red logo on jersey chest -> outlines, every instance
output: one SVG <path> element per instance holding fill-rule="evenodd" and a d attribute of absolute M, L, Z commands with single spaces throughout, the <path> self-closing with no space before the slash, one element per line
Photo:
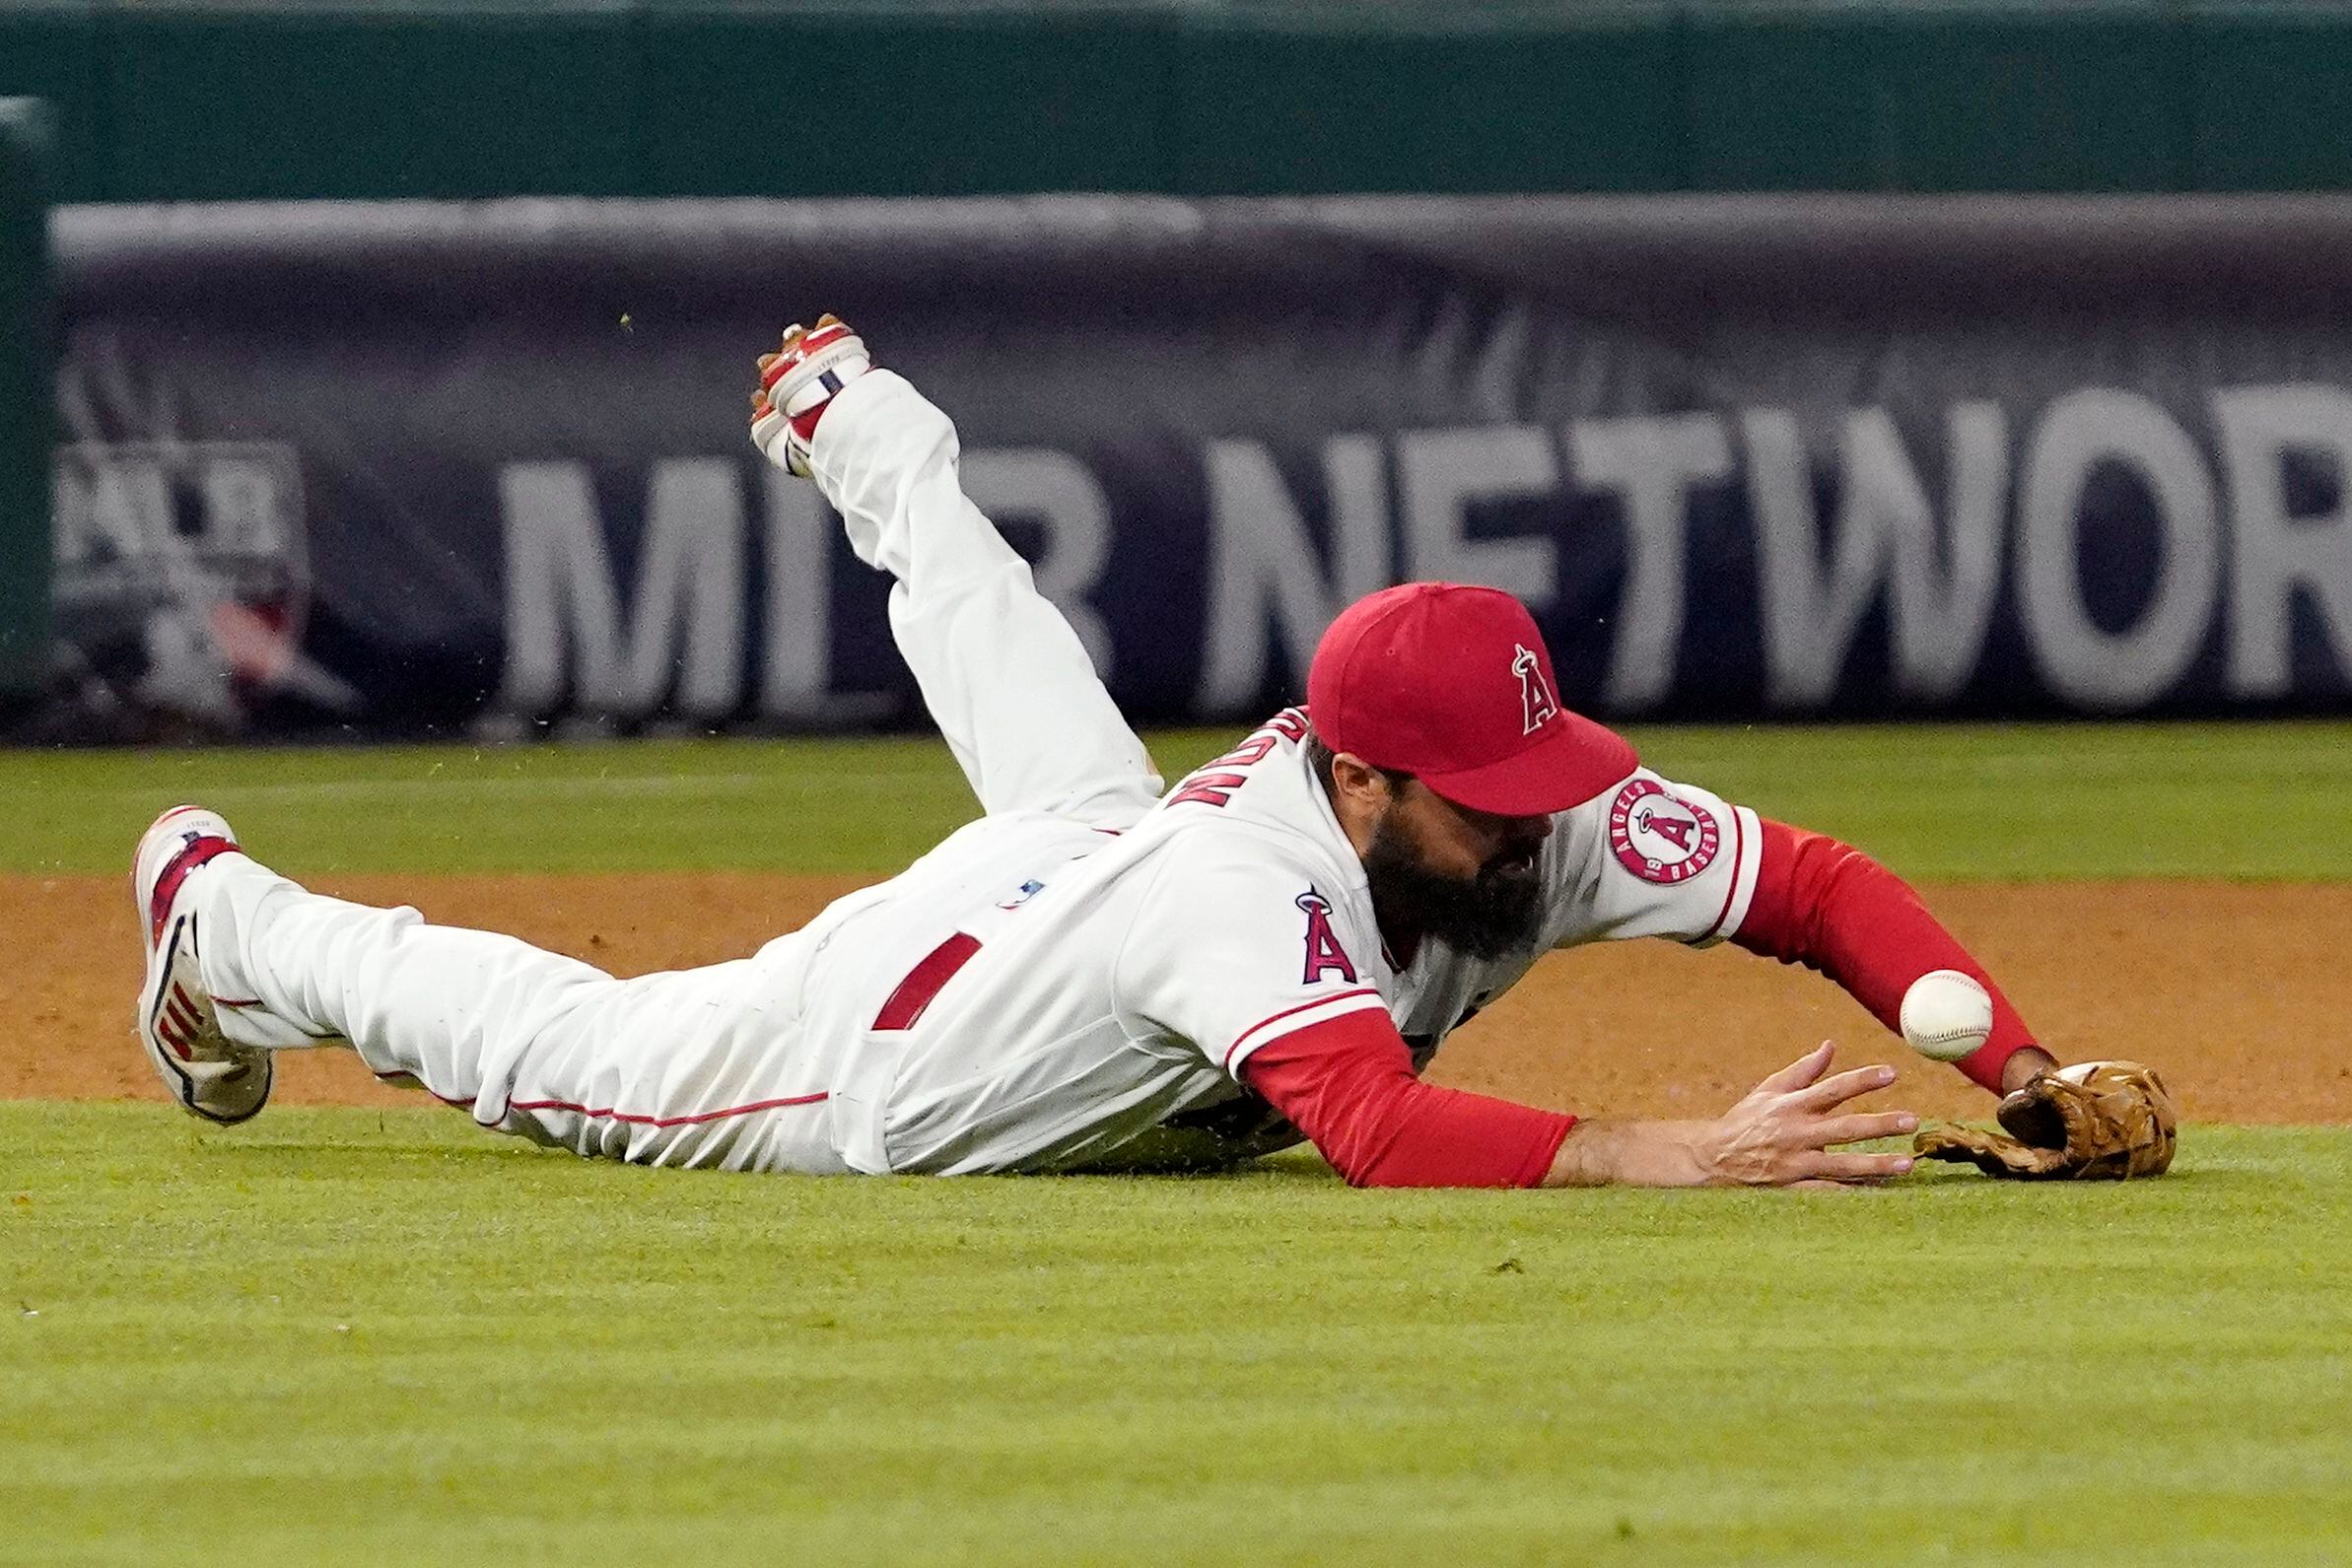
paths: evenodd
<path fill-rule="evenodd" d="M 1612 802 L 1609 820 L 1611 850 L 1623 867 L 1645 881 L 1669 885 L 1683 883 L 1702 873 L 1714 859 L 1721 846 L 1720 828 L 1712 814 L 1674 797 L 1653 780 L 1635 779 L 1624 786 Z"/>
<path fill-rule="evenodd" d="M 1314 984 L 1328 971 L 1336 970 L 1346 983 L 1354 984 L 1357 980 L 1356 970 L 1336 937 L 1329 920 L 1331 906 L 1324 897 L 1311 889 L 1294 900 L 1307 917 L 1303 983 Z"/>

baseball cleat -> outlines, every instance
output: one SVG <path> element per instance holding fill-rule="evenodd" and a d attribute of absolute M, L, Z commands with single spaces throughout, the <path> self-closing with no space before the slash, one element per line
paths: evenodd
<path fill-rule="evenodd" d="M 809 330 L 796 323 L 785 330 L 780 349 L 759 358 L 760 389 L 751 394 L 751 437 L 769 460 L 798 477 L 810 477 L 809 446 L 825 408 L 846 383 L 871 368 L 871 360 L 861 338 L 846 324 L 828 312 Z"/>
<path fill-rule="evenodd" d="M 179 899 L 190 876 L 219 854 L 241 848 L 225 819 L 200 807 L 185 804 L 164 812 L 143 834 L 134 857 L 133 890 L 147 956 L 146 978 L 138 1001 L 137 1032 L 159 1074 L 176 1102 L 191 1113 L 217 1123 L 235 1125 L 260 1112 L 270 1094 L 273 1076 L 272 1056 L 267 1050 L 236 1046 L 220 1030 L 216 1000 L 203 981 L 199 963 L 199 916 Z M 258 1005 L 253 1000 L 231 1001 L 229 1005 Z"/>

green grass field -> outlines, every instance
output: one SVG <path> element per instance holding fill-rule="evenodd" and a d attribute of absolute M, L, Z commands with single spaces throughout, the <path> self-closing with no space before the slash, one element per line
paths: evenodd
<path fill-rule="evenodd" d="M 115 874 L 140 827 L 163 806 L 192 798 L 222 809 L 265 854 L 303 872 L 746 868 L 796 871 L 887 871 L 901 866 L 978 811 L 944 747 L 934 739 L 904 738 L 779 741 L 672 741 L 479 748 L 463 746 L 151 753 L 0 752 L 0 870 Z M 1910 876 L 1933 879 L 2147 876 L 2352 879 L 2352 723 L 1681 728 L 1633 729 L 1646 764 L 1769 814 L 1848 838 Z M 1232 732 L 1156 734 L 1151 748 L 1170 778 L 1224 749 Z"/>
<path fill-rule="evenodd" d="M 357 1562 L 745 1557 L 802 1562 L 2339 1562 L 2352 1538 L 2352 1130 L 2194 1128 L 2171 1178 L 2127 1187 L 2015 1188 L 1949 1171 L 1853 1193 L 1408 1193 L 1348 1192 L 1308 1157 L 1230 1179 L 813 1180 L 654 1172 L 571 1160 L 478 1133 L 448 1111 L 274 1111 L 242 1129 L 211 1129 L 152 1105 L 0 1104 L 0 1561 Z M 0 870 L 115 874 L 150 812 L 191 794 L 222 806 L 262 852 L 299 871 L 734 866 L 872 870 L 899 864 L 971 809 L 934 745 L 876 742 L 0 757 Z M 1638 736 L 1661 770 L 1869 846 L 1912 876 L 2352 876 L 2352 725 L 1663 731 Z M 1217 749 L 1198 734 L 1154 742 L 1171 767 Z"/>

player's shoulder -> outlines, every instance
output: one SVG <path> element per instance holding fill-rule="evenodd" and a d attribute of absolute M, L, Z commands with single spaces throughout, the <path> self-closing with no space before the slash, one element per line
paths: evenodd
<path fill-rule="evenodd" d="M 1293 707 L 1280 711 L 1220 755 L 1197 767 L 1172 786 L 1160 804 L 1162 810 L 1185 806 L 1199 806 L 1222 813 L 1243 799 L 1259 811 L 1281 810 L 1305 772 L 1304 746 L 1311 731 L 1305 710 Z"/>
<path fill-rule="evenodd" d="M 1361 866 L 1331 809 L 1302 750 L 1308 731 L 1303 709 L 1284 709 L 1224 752 L 1178 780 L 1135 832 L 1154 842 L 1162 877 L 1196 885 L 1211 883 L 1227 886 L 1312 884 L 1338 897 L 1361 879 Z"/>
<path fill-rule="evenodd" d="M 1663 935 L 1704 946 L 1737 930 L 1760 873 L 1763 846 L 1760 818 L 1702 787 L 1671 780 L 1645 766 L 1595 798 L 1557 817 L 1547 867 L 1550 886 L 1547 945 L 1568 945 L 1604 937 Z"/>
<path fill-rule="evenodd" d="M 1148 855 L 1153 881 L 1170 894 L 1249 898 L 1259 893 L 1295 892 L 1310 885 L 1343 897 L 1345 889 L 1361 881 L 1360 865 L 1335 854 L 1329 847 L 1280 821 L 1237 815 L 1180 818 L 1156 834 Z"/>
<path fill-rule="evenodd" d="M 1145 825 L 1155 832 L 1208 837 L 1276 838 L 1293 837 L 1327 851 L 1338 834 L 1337 824 L 1304 750 L 1309 730 L 1303 709 L 1285 709 L 1225 751 L 1178 780 L 1147 816 Z"/>
<path fill-rule="evenodd" d="M 1648 767 L 1639 767 L 1625 780 L 1565 813 L 1557 823 L 1567 837 L 1641 880 L 1671 884 L 1686 881 L 1705 870 L 1726 848 L 1725 837 L 1740 830 L 1735 809 L 1710 790 L 1667 779 Z"/>

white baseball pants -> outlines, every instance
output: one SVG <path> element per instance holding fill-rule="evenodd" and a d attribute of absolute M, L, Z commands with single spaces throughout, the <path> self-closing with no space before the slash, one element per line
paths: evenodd
<path fill-rule="evenodd" d="M 837 393 L 814 442 L 813 466 L 861 560 L 891 573 L 890 626 L 931 712 L 988 814 L 893 880 L 852 895 L 748 959 L 626 980 L 506 935 L 427 924 L 413 909 L 380 910 L 312 894 L 242 854 L 216 857 L 184 889 L 197 904 L 201 960 L 213 995 L 251 1002 L 220 1007 L 224 1028 L 238 1043 L 278 1048 L 345 1042 L 382 1077 L 412 1079 L 488 1126 L 585 1154 L 650 1164 L 828 1173 L 880 1167 L 852 1128 L 866 1122 L 836 1089 L 856 1078 L 862 1023 L 826 1005 L 829 979 L 905 961 L 902 952 L 861 951 L 861 917 L 903 899 L 934 900 L 954 889 L 996 885 L 1025 864 L 1058 865 L 1140 818 L 1161 790 L 1143 747 L 1115 709 L 1070 625 L 1034 588 L 1028 568 L 959 489 L 954 427 L 899 375 L 877 369 Z"/>

